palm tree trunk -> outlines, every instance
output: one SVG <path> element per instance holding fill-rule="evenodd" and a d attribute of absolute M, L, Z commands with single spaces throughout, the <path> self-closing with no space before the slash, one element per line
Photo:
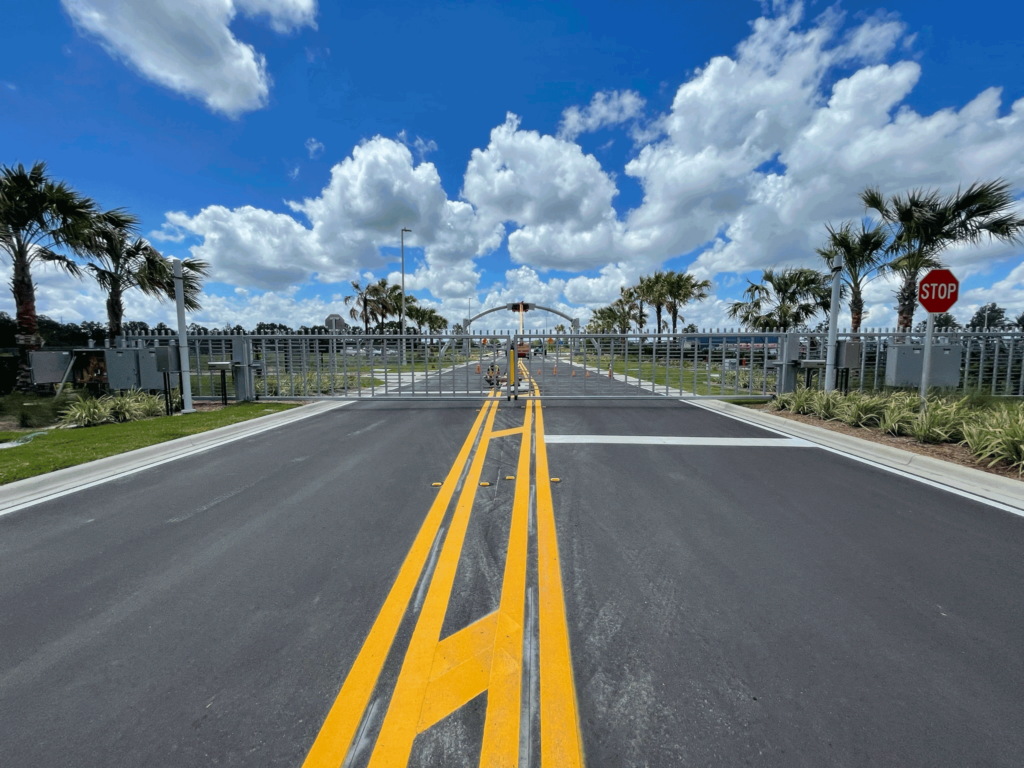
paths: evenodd
<path fill-rule="evenodd" d="M 906 276 L 903 283 L 897 293 L 897 302 L 898 324 L 898 329 L 912 329 L 913 317 L 916 308 L 917 288 L 917 274 L 913 273 Z"/>
<path fill-rule="evenodd" d="M 109 336 L 112 342 L 118 337 L 123 335 L 123 301 L 120 287 L 113 287 L 110 292 L 107 299 L 106 306 L 108 318 L 108 330 Z"/>
<path fill-rule="evenodd" d="M 858 292 L 852 296 L 850 301 L 851 321 L 851 331 L 855 333 L 859 332 L 863 318 L 864 306 L 864 302 L 863 297 Z"/>
<path fill-rule="evenodd" d="M 677 332 L 678 311 L 675 307 L 671 310 L 672 326 L 672 333 L 674 336 Z"/>
<path fill-rule="evenodd" d="M 38 325 L 34 287 L 31 277 L 27 249 L 18 241 L 19 247 L 13 259 L 13 272 L 11 285 L 15 300 L 17 329 L 16 343 L 19 353 L 19 365 L 15 388 L 18 392 L 29 392 L 33 389 L 32 380 L 30 352 L 40 349 L 41 339 L 38 334 Z"/>

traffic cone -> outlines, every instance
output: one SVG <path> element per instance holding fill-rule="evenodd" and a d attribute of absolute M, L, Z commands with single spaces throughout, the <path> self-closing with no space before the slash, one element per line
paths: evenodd
<path fill-rule="evenodd" d="M 542 368 L 539 368 L 536 374 L 538 376 L 540 376 L 542 373 Z"/>
<path fill-rule="evenodd" d="M 480 374 L 481 372 L 481 368 L 480 364 L 477 364 L 476 367 L 476 374 Z"/>
<path fill-rule="evenodd" d="M 608 373 L 608 378 L 611 379 L 612 377 L 612 370 L 611 366 L 609 366 Z"/>
<path fill-rule="evenodd" d="M 557 365 L 553 367 L 553 375 L 557 375 Z"/>
<path fill-rule="evenodd" d="M 590 377 L 590 373 L 588 368 L 585 373 L 585 377 L 588 378 Z"/>
<path fill-rule="evenodd" d="M 571 374 L 572 377 L 574 377 L 576 376 L 576 372 L 574 369 Z"/>

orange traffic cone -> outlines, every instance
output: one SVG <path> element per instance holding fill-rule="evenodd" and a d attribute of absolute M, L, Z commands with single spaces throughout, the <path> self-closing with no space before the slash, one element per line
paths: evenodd
<path fill-rule="evenodd" d="M 477 364 L 476 367 L 476 374 L 480 374 L 481 372 L 481 368 L 480 364 Z"/>
<path fill-rule="evenodd" d="M 572 377 L 574 377 L 576 376 L 576 372 L 574 369 L 571 374 Z"/>
<path fill-rule="evenodd" d="M 540 376 L 542 373 L 542 369 L 539 368 L 536 374 L 538 376 Z"/>
<path fill-rule="evenodd" d="M 590 377 L 590 373 L 588 368 L 585 373 L 585 377 L 588 378 Z"/>
<path fill-rule="evenodd" d="M 557 365 L 553 367 L 553 375 L 557 375 Z"/>
<path fill-rule="evenodd" d="M 613 368 L 609 367 L 608 372 L 608 378 L 612 378 L 612 369 Z"/>

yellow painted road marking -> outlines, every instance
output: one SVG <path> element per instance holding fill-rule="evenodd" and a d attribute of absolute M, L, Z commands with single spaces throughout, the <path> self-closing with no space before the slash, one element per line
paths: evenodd
<path fill-rule="evenodd" d="M 416 625 L 373 753 L 368 764 L 369 768 L 391 768 L 407 764 L 418 728 L 429 678 L 455 575 L 492 430 L 495 414 L 492 409 L 486 420 L 479 447 L 473 458 L 461 493 L 418 620 Z"/>
<path fill-rule="evenodd" d="M 550 483 L 538 482 L 536 492 L 536 522 L 538 565 L 538 587 L 541 747 L 541 768 L 577 768 L 583 765 L 583 752 L 574 682 L 557 538 Z M 543 422 L 543 409 L 538 401 L 536 412 L 536 474 L 538 478 L 549 477 Z"/>
<path fill-rule="evenodd" d="M 482 423 L 487 415 L 493 422 L 494 400 L 482 407 L 408 554 L 390 591 L 314 743 L 303 764 L 303 768 L 339 768 L 353 739 L 425 563 Z"/>
<path fill-rule="evenodd" d="M 508 429 L 496 431 L 492 434 L 491 438 L 497 438 L 515 435 L 519 435 L 523 434 L 523 430 L 522 426 L 517 428 Z"/>
<path fill-rule="evenodd" d="M 491 671 L 495 632 L 498 616 L 496 612 L 490 614 L 447 638 L 437 645 L 420 715 L 417 732 L 424 731 L 486 690 Z"/>
<path fill-rule="evenodd" d="M 490 768 L 513 768 L 519 764 L 519 751 L 523 634 L 529 528 L 529 475 L 531 457 L 530 446 L 533 402 L 529 401 L 526 408 L 519 458 L 507 552 L 488 688 L 488 698 L 480 761 L 480 765 Z"/>
<path fill-rule="evenodd" d="M 550 484 L 541 478 L 549 477 L 541 405 L 528 401 L 523 426 L 513 431 L 521 435 L 517 474 L 506 477 L 516 481 L 499 609 L 443 640 L 439 640 L 473 507 L 480 478 L 490 441 L 500 434 L 493 429 L 497 409 L 495 401 L 484 405 L 432 508 L 366 641 L 303 767 L 340 766 L 358 727 L 400 623 L 465 464 L 470 464 L 443 546 L 369 762 L 370 768 L 406 766 L 416 736 L 484 692 L 488 693 L 480 765 L 514 767 L 519 763 L 523 634 L 529 534 L 531 429 L 536 423 L 537 541 L 538 550 L 541 768 L 578 768 L 584 764 Z M 480 442 L 470 462 L 473 440 L 480 431 Z"/>

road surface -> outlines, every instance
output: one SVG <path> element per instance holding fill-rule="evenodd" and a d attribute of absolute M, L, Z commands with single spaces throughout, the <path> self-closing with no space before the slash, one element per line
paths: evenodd
<path fill-rule="evenodd" d="M 1024 518 L 675 400 L 650 398 L 638 403 L 549 401 L 361 402 L 0 517 L 0 766 L 468 766 L 472 765 L 709 766 L 1024 765 L 1024 557 Z"/>

